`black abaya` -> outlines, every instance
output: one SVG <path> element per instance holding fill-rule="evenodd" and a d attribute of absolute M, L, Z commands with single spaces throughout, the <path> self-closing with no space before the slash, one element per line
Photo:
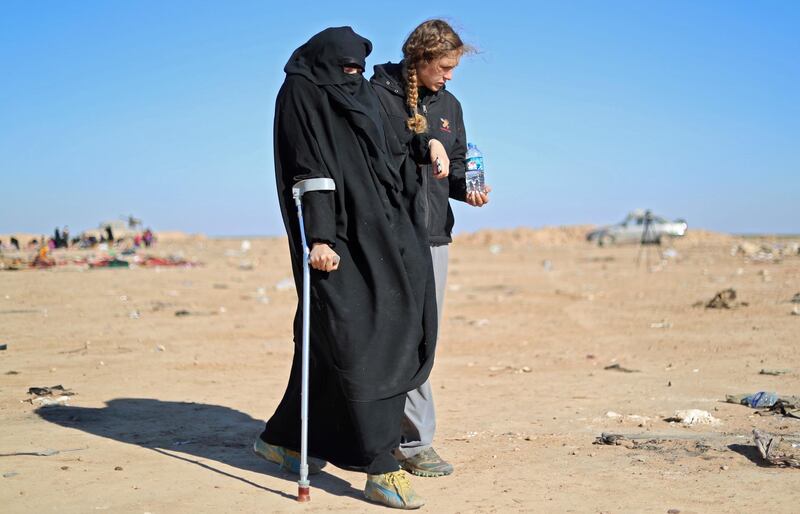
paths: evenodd
<path fill-rule="evenodd" d="M 364 66 L 372 45 L 347 27 L 324 30 L 294 52 L 285 69 L 287 76 L 277 98 L 274 133 L 276 180 L 297 289 L 301 292 L 303 255 L 291 189 L 296 180 L 318 177 L 334 178 L 336 192 L 314 192 L 304 195 L 304 215 L 308 242 L 327 242 L 341 258 L 338 270 L 330 273 L 312 270 L 311 293 L 311 374 L 309 400 L 309 453 L 345 467 L 362 467 L 372 474 L 397 470 L 397 464 L 389 452 L 398 445 L 405 394 L 425 382 L 432 366 L 436 335 L 436 310 L 432 269 L 424 226 L 412 220 L 405 206 L 414 205 L 414 195 L 421 192 L 414 177 L 405 177 L 392 167 L 387 157 L 377 98 L 361 74 L 345 75 L 342 65 Z M 295 355 L 287 391 L 261 437 L 266 442 L 295 449 L 299 447 L 300 354 L 302 307 L 299 294 L 294 327 Z"/>

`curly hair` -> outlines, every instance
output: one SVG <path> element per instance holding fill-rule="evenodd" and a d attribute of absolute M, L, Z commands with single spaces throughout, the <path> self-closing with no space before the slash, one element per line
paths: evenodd
<path fill-rule="evenodd" d="M 417 75 L 417 67 L 423 63 L 428 63 L 452 54 L 460 56 L 471 51 L 471 47 L 464 44 L 459 36 L 448 23 L 440 19 L 433 19 L 424 22 L 414 29 L 403 44 L 405 88 L 406 103 L 411 114 L 407 121 L 407 127 L 415 133 L 423 133 L 427 131 L 427 119 L 419 113 L 418 104 L 419 98 L 418 94 L 419 82 Z"/>

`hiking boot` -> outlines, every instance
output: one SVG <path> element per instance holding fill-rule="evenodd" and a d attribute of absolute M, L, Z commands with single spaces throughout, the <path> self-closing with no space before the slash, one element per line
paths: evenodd
<path fill-rule="evenodd" d="M 453 471 L 453 466 L 440 457 L 433 448 L 429 447 L 414 456 L 399 460 L 401 467 L 414 475 L 425 477 L 436 477 L 450 475 Z"/>
<path fill-rule="evenodd" d="M 254 442 L 253 449 L 254 453 L 268 461 L 278 464 L 283 469 L 295 474 L 300 474 L 300 455 L 298 452 L 279 446 L 269 444 L 258 438 Z M 308 457 L 308 474 L 312 475 L 320 473 L 322 468 L 327 464 L 324 460 Z"/>
<path fill-rule="evenodd" d="M 376 475 L 368 474 L 368 479 L 365 486 L 364 493 L 365 498 L 369 500 L 389 507 L 408 510 L 422 507 L 425 503 L 423 499 L 417 495 L 413 489 L 406 473 L 402 469 L 398 471 Z"/>

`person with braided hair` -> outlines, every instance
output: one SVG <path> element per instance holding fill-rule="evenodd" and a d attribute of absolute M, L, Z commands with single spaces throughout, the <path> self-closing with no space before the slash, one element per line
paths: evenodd
<path fill-rule="evenodd" d="M 461 105 L 454 95 L 445 88 L 462 56 L 472 51 L 446 21 L 434 19 L 424 22 L 414 29 L 403 44 L 403 59 L 399 64 L 389 63 L 376 66 L 370 81 L 377 93 L 382 107 L 387 142 L 394 164 L 400 168 L 405 176 L 415 176 L 424 192 L 416 197 L 418 202 L 408 210 L 427 228 L 427 235 L 433 262 L 438 316 L 441 322 L 448 263 L 449 245 L 455 219 L 448 199 L 458 200 L 479 208 L 488 203 L 489 186 L 481 193 L 467 193 L 465 170 L 467 143 Z M 432 446 L 435 430 L 435 412 L 430 381 L 426 382 L 419 387 L 407 393 L 400 446 L 395 454 L 403 468 L 416 475 L 431 477 L 449 475 L 454 467 L 439 456 Z"/>

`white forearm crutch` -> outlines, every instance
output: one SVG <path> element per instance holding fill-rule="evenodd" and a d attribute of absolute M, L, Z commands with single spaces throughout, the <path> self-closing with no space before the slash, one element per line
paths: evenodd
<path fill-rule="evenodd" d="M 329 178 L 314 178 L 297 182 L 292 189 L 292 195 L 296 205 L 303 252 L 303 325 L 301 359 L 302 376 L 301 383 L 301 440 L 300 463 L 300 478 L 298 482 L 298 489 L 297 502 L 310 502 L 310 483 L 308 479 L 307 445 L 308 427 L 309 359 L 310 305 L 310 271 L 309 266 L 310 252 L 306 240 L 302 208 L 302 197 L 305 193 L 313 191 L 335 191 L 335 182 Z"/>

